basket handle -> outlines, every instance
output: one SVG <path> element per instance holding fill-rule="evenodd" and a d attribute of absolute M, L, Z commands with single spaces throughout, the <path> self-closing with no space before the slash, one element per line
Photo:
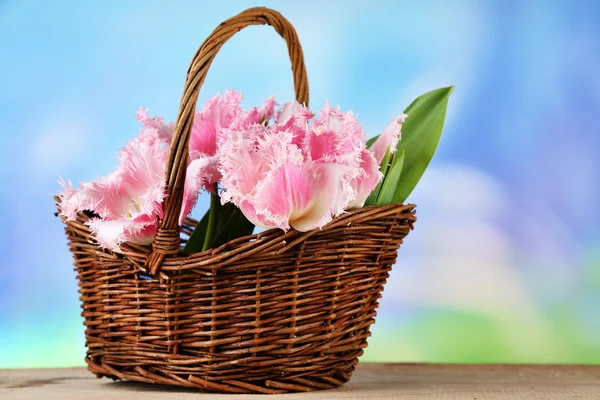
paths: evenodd
<path fill-rule="evenodd" d="M 159 226 L 152 245 L 152 252 L 146 257 L 146 266 L 153 275 L 157 273 L 165 256 L 178 254 L 180 250 L 180 235 L 179 216 L 182 205 L 190 135 L 199 92 L 214 58 L 225 42 L 242 29 L 251 25 L 271 25 L 287 43 L 288 51 L 292 66 L 296 98 L 298 102 L 308 106 L 309 95 L 307 77 L 302 50 L 295 30 L 291 23 L 279 13 L 266 7 L 248 9 L 223 22 L 210 34 L 197 51 L 188 70 L 185 84 L 166 167 L 166 196 L 163 203 L 164 216 L 159 222 Z"/>

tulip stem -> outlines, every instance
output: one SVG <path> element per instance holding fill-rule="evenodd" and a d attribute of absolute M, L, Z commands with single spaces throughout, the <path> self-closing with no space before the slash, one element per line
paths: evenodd
<path fill-rule="evenodd" d="M 209 212 L 207 228 L 206 233 L 203 244 L 202 251 L 209 249 L 212 241 L 212 236 L 215 229 L 217 213 L 217 209 L 220 201 L 220 197 L 218 195 L 217 187 L 216 183 L 213 187 L 214 191 L 211 195 L 210 207 Z"/>

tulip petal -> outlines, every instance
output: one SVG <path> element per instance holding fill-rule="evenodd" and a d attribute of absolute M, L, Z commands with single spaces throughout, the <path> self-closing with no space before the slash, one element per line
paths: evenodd
<path fill-rule="evenodd" d="M 357 196 L 349 202 L 348 207 L 350 209 L 362 207 L 370 193 L 373 191 L 381 180 L 383 176 L 379 168 L 379 165 L 373 153 L 368 149 L 364 149 L 361 153 L 360 171 L 359 175 L 352 180 L 351 184 Z"/>
<path fill-rule="evenodd" d="M 268 133 L 268 128 L 262 125 L 253 125 L 243 131 L 229 131 L 226 139 L 221 145 L 219 165 L 219 171 L 222 176 L 222 184 L 224 189 L 223 196 L 224 201 L 232 201 L 239 206 L 241 202 L 250 196 L 269 171 L 288 162 L 300 162 L 303 158 L 300 149 L 292 144 L 292 136 L 291 132 Z"/>
<path fill-rule="evenodd" d="M 347 204 L 350 197 L 351 188 L 342 179 L 348 167 L 336 164 L 300 163 L 302 164 L 287 163 L 268 173 L 268 177 L 257 187 L 256 194 L 252 200 L 259 215 L 263 215 L 265 220 L 278 227 L 287 230 L 290 226 L 300 231 L 305 231 L 321 227 L 331 220 L 337 213 L 341 213 L 346 206 L 340 203 Z"/>
<path fill-rule="evenodd" d="M 319 118 L 307 129 L 305 137 L 303 141 L 303 149 L 309 160 L 318 161 L 322 161 L 328 163 L 349 163 L 357 168 L 360 162 L 360 153 L 364 145 L 363 139 L 366 135 L 361 126 L 351 112 L 341 113 L 338 108 L 332 108 L 328 104 L 321 110 Z"/>
<path fill-rule="evenodd" d="M 186 175 L 185 182 L 182 207 L 179 221 L 181 225 L 191 212 L 197 201 L 199 193 L 203 188 L 209 192 L 213 192 L 213 183 L 217 181 L 220 175 L 217 169 L 217 156 L 211 157 L 201 157 L 190 162 L 186 171 Z"/>
<path fill-rule="evenodd" d="M 265 215 L 257 213 L 255 207 L 247 200 L 240 203 L 239 206 L 240 209 L 246 218 L 253 224 L 257 226 L 262 228 L 267 229 L 277 228 L 278 226 Z"/>
<path fill-rule="evenodd" d="M 151 243 L 156 232 L 158 223 L 156 219 L 145 216 L 134 220 L 127 219 L 105 220 L 98 218 L 94 218 L 87 222 L 94 237 L 102 247 L 103 247 L 119 253 L 121 243 L 126 242 L 130 242 L 143 245 Z"/>
<path fill-rule="evenodd" d="M 277 113 L 276 122 L 272 129 L 276 132 L 280 132 L 287 131 L 292 133 L 293 137 L 292 144 L 301 147 L 306 135 L 306 131 L 310 120 L 314 117 L 314 113 L 310 112 L 305 106 L 295 101 L 285 104 Z"/>
<path fill-rule="evenodd" d="M 397 145 L 401 137 L 401 133 L 402 125 L 407 117 L 406 113 L 401 115 L 393 119 L 391 123 L 387 126 L 381 134 L 370 147 L 370 149 L 374 154 L 378 164 L 380 164 L 388 148 L 390 148 L 390 153 L 394 153 L 396 151 Z"/>
<path fill-rule="evenodd" d="M 120 244 L 126 240 L 125 229 L 128 223 L 126 220 L 112 220 L 106 221 L 99 218 L 94 218 L 87 223 L 89 226 L 92 233 L 99 244 L 103 247 L 113 251 L 120 251 Z"/>
<path fill-rule="evenodd" d="M 141 136 L 145 136 L 154 137 L 161 142 L 170 145 L 172 138 L 174 127 L 173 123 L 165 124 L 163 117 L 150 117 L 148 114 L 148 109 L 139 108 L 136 114 L 136 119 L 144 125 L 141 131 Z"/>
<path fill-rule="evenodd" d="M 234 91 L 227 91 L 222 96 L 218 95 L 207 101 L 202 111 L 196 113 L 194 119 L 191 132 L 189 148 L 191 153 L 199 153 L 206 156 L 212 156 L 216 154 L 217 146 L 221 132 L 224 128 L 229 128 L 241 112 L 241 106 L 242 94 Z"/>
<path fill-rule="evenodd" d="M 254 107 L 247 111 L 243 111 L 240 115 L 238 119 L 233 123 L 232 128 L 237 129 L 243 129 L 255 124 L 259 124 L 264 121 L 269 121 L 274 117 L 276 104 L 274 97 L 270 97 L 270 98 L 266 100 L 262 107 Z"/>

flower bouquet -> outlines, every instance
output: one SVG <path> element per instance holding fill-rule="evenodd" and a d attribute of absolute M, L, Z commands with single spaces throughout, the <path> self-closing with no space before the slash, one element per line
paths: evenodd
<path fill-rule="evenodd" d="M 326 104 L 317 115 L 308 109 L 308 87 L 301 48 L 293 28 L 279 13 L 262 7 L 248 10 L 222 23 L 201 46 L 189 69 L 177 123 L 168 123 L 140 108 L 135 116 L 141 124 L 141 133 L 121 150 L 117 169 L 107 176 L 75 187 L 61 180 L 64 189 L 55 198 L 75 260 L 81 294 L 89 369 L 99 376 L 202 388 L 208 391 L 238 393 L 278 393 L 335 388 L 348 380 L 363 351 L 383 287 L 399 247 L 415 221 L 414 206 L 402 204 L 418 182 L 434 154 L 442 130 L 448 98 L 453 87 L 439 89 L 423 95 L 390 122 L 380 135 L 366 141 L 367 136 L 354 114 Z M 212 60 L 224 42 L 243 27 L 257 24 L 271 24 L 287 42 L 295 80 L 296 100 L 280 105 L 272 98 L 248 110 L 241 108 L 242 94 L 231 91 L 211 98 L 200 111 L 196 111 L 197 96 Z M 188 217 L 201 192 L 210 196 L 210 208 L 199 223 Z M 253 235 L 256 225 L 264 230 Z"/>

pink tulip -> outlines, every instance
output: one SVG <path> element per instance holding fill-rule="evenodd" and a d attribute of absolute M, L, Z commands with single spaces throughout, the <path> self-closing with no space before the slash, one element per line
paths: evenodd
<path fill-rule="evenodd" d="M 247 111 L 243 110 L 241 106 L 242 94 L 231 90 L 225 92 L 224 95 L 217 95 L 207 101 L 203 109 L 195 114 L 190 140 L 190 154 L 198 153 L 204 156 L 213 156 L 215 155 L 224 130 L 233 129 L 243 129 L 251 125 L 260 123 L 264 117 L 267 121 L 273 118 L 274 113 L 275 101 L 273 97 L 269 98 L 262 107 L 254 107 Z"/>
<path fill-rule="evenodd" d="M 267 179 L 258 186 L 253 200 L 255 209 L 259 210 L 259 214 L 269 225 L 278 227 L 286 230 L 291 227 L 299 231 L 306 231 L 324 226 L 337 214 L 331 211 L 337 209 L 342 212 L 344 206 L 339 204 L 347 203 L 352 194 L 350 187 L 342 182 L 348 167 L 340 164 L 330 164 L 310 162 L 303 163 L 287 163 L 271 171 Z"/>
<path fill-rule="evenodd" d="M 309 123 L 314 116 L 314 113 L 310 112 L 305 106 L 295 101 L 293 101 L 284 105 L 277 113 L 276 122 L 273 128 L 275 132 L 288 131 L 293 134 L 292 144 L 302 148 L 302 144 L 305 139 L 307 127 Z"/>
<path fill-rule="evenodd" d="M 231 90 L 222 95 L 217 95 L 207 101 L 202 111 L 195 113 L 190 140 L 190 159 L 192 163 L 198 159 L 202 160 L 193 168 L 197 175 L 189 178 L 196 180 L 200 179 L 203 187 L 211 193 L 214 189 L 214 184 L 218 182 L 221 177 L 217 167 L 218 162 L 215 156 L 220 144 L 223 140 L 224 131 L 234 128 L 243 129 L 251 125 L 260 123 L 264 117 L 267 121 L 274 116 L 275 101 L 273 97 L 269 98 L 262 107 L 254 107 L 246 112 L 241 106 L 242 94 Z"/>
<path fill-rule="evenodd" d="M 74 219 L 77 212 L 88 210 L 93 212 L 98 216 L 91 219 L 88 224 L 95 237 L 101 246 L 119 252 L 120 243 L 127 241 L 140 244 L 149 244 L 157 228 L 158 218 L 163 216 L 162 203 L 164 196 L 165 183 L 164 179 L 165 163 L 168 149 L 161 143 L 156 131 L 143 130 L 141 135 L 133 140 L 121 151 L 118 169 L 106 177 L 90 182 L 83 182 L 79 190 L 74 190 L 65 184 L 65 192 L 61 194 L 61 212 L 68 219 Z"/>
<path fill-rule="evenodd" d="M 267 123 L 274 118 L 275 112 L 275 107 L 277 104 L 273 96 L 268 99 L 265 102 L 261 107 L 254 106 L 250 110 L 242 111 L 238 118 L 236 119 L 230 127 L 231 128 L 239 129 L 247 127 L 254 124 L 258 124 L 263 122 Z"/>
<path fill-rule="evenodd" d="M 352 112 L 341 113 L 339 108 L 332 108 L 326 103 L 317 120 L 313 121 L 312 125 L 307 129 L 305 138 L 303 142 L 303 149 L 309 160 L 350 164 L 357 167 L 360 162 L 360 153 L 364 144 L 363 140 L 366 135 L 352 113 Z"/>
<path fill-rule="evenodd" d="M 390 124 L 386 127 L 382 133 L 369 149 L 364 149 L 361 151 L 360 172 L 358 176 L 352 180 L 352 185 L 357 193 L 356 198 L 351 201 L 348 208 L 355 208 L 362 207 L 368 196 L 376 187 L 383 175 L 379 170 L 382 161 L 388 148 L 390 148 L 391 154 L 397 150 L 397 145 L 400 139 L 402 125 L 406 118 L 406 114 L 402 114 L 398 117 L 394 118 Z"/>
<path fill-rule="evenodd" d="M 124 218 L 113 220 L 106 220 L 98 218 L 91 219 L 88 223 L 91 231 L 95 238 L 101 246 L 115 252 L 121 251 L 120 245 L 124 242 L 130 242 L 140 244 L 151 244 L 157 229 L 157 219 L 147 215 L 143 215 L 133 220 L 124 219 Z"/>
<path fill-rule="evenodd" d="M 362 207 L 366 199 L 379 182 L 383 176 L 379 170 L 379 166 L 372 152 L 366 148 L 364 140 L 366 135 L 359 123 L 351 112 L 340 113 L 339 107 L 334 109 L 327 104 L 321 112 L 319 118 L 308 131 L 304 144 L 304 149 L 309 158 L 318 162 L 332 162 L 345 165 L 349 167 L 342 179 L 348 182 L 353 194 L 348 202 L 339 204 L 338 209 L 334 211 L 334 215 L 341 213 L 339 208 L 348 209 Z"/>
<path fill-rule="evenodd" d="M 150 117 L 148 114 L 148 109 L 139 108 L 135 115 L 137 120 L 143 124 L 141 131 L 141 135 L 155 136 L 161 142 L 170 145 L 172 138 L 174 126 L 174 123 L 165 124 L 163 117 Z"/>
<path fill-rule="evenodd" d="M 276 114 L 276 123 L 284 125 L 291 121 L 298 124 L 300 127 L 305 128 L 308 121 L 312 119 L 316 115 L 307 109 L 304 105 L 297 102 L 298 101 L 293 101 L 283 105 L 280 109 Z"/>
<path fill-rule="evenodd" d="M 299 148 L 291 143 L 293 137 L 291 132 L 269 133 L 269 128 L 259 124 L 255 124 L 244 130 L 230 130 L 220 149 L 219 170 L 222 175 L 221 183 L 224 189 L 221 197 L 223 202 L 231 201 L 238 206 L 247 200 L 251 199 L 258 185 L 266 179 L 270 171 L 288 162 L 301 162 L 303 157 Z"/>
<path fill-rule="evenodd" d="M 150 244 L 158 226 L 158 219 L 163 217 L 162 201 L 165 195 L 165 167 L 168 150 L 164 126 L 152 126 L 158 119 L 145 119 L 141 121 L 144 125 L 139 136 L 134 139 L 120 152 L 118 169 L 107 176 L 91 182 L 83 182 L 78 190 L 74 190 L 71 185 L 61 181 L 65 191 L 59 194 L 61 198 L 61 213 L 69 220 L 74 220 L 78 212 L 91 211 L 97 215 L 87 223 L 100 246 L 119 252 L 120 244 L 125 241 L 141 244 Z M 203 180 L 198 178 L 197 164 L 190 163 L 190 180 L 186 180 L 184 195 L 186 199 L 180 217 L 180 222 L 189 214 L 195 202 Z M 145 115 L 145 110 L 138 114 Z"/>
<path fill-rule="evenodd" d="M 267 228 L 279 227 L 283 229 L 289 229 L 289 221 L 290 213 L 289 204 L 290 198 L 285 196 L 286 185 L 289 186 L 290 182 L 282 182 L 281 173 L 289 166 L 298 166 L 302 164 L 303 157 L 299 148 L 292 143 L 293 136 L 291 132 L 268 133 L 269 129 L 262 125 L 254 125 L 245 130 L 230 131 L 222 145 L 219 169 L 222 175 L 223 192 L 220 197 L 223 203 L 232 202 L 238 206 L 249 220 L 260 227 Z M 272 207 L 268 201 L 278 201 L 279 205 L 286 203 L 284 209 Z"/>
<path fill-rule="evenodd" d="M 370 193 L 373 191 L 383 176 L 383 175 L 379 169 L 379 165 L 373 153 L 368 149 L 364 148 L 361 153 L 361 158 L 358 176 L 352 179 L 351 184 L 355 192 L 355 198 L 350 201 L 348 205 L 348 209 L 352 209 L 362 207 Z"/>
<path fill-rule="evenodd" d="M 259 123 L 264 119 L 269 120 L 273 117 L 276 103 L 273 97 L 267 99 L 261 107 L 254 107 L 247 111 L 242 109 L 241 102 L 243 97 L 242 93 L 230 90 L 221 95 L 217 95 L 207 101 L 201 111 L 195 113 L 190 139 L 190 145 L 189 164 L 186 173 L 186 177 L 182 211 L 180 218 L 181 224 L 196 203 L 201 188 L 213 193 L 215 184 L 220 181 L 221 175 L 217 168 L 218 160 L 216 153 L 223 136 L 223 132 L 234 127 L 242 128 Z M 139 109 L 138 114 L 138 120 L 144 124 L 142 135 L 146 132 L 156 135 L 159 139 L 170 145 L 173 131 L 173 124 L 165 125 L 162 118 L 150 118 L 147 114 L 147 110 Z"/>
<path fill-rule="evenodd" d="M 389 146 L 391 154 L 397 150 L 397 145 L 401 137 L 401 133 L 402 125 L 407 117 L 404 113 L 399 116 L 394 118 L 390 124 L 386 127 L 382 133 L 371 146 L 370 149 L 374 154 L 378 164 L 380 164 L 383 159 Z"/>
<path fill-rule="evenodd" d="M 276 227 L 286 230 L 291 227 L 301 231 L 305 231 L 322 226 L 344 210 L 354 195 L 350 180 L 353 174 L 351 166 L 340 163 L 331 163 L 323 160 L 311 161 L 294 142 L 296 138 L 294 129 L 270 128 L 260 125 L 254 125 L 245 130 L 233 130 L 229 132 L 221 147 L 219 169 L 222 175 L 223 192 L 220 197 L 224 203 L 230 201 L 237 205 L 251 222 L 263 228 L 272 228 Z"/>
<path fill-rule="evenodd" d="M 234 91 L 228 91 L 223 95 L 217 95 L 207 101 L 203 109 L 195 114 L 192 129 L 189 148 L 192 155 L 197 154 L 204 156 L 215 156 L 217 148 L 217 142 L 223 128 L 229 128 L 232 124 L 240 115 L 242 111 L 241 106 L 242 94 Z"/>
<path fill-rule="evenodd" d="M 110 200 L 109 195 L 115 192 L 114 188 L 118 185 L 119 175 L 116 171 L 107 176 L 91 182 L 82 182 L 79 189 L 74 189 L 71 182 L 66 182 L 60 178 L 59 183 L 65 191 L 58 193 L 61 200 L 60 206 L 61 214 L 69 220 L 76 220 L 78 212 L 88 210 L 93 211 L 99 215 L 109 215 L 111 212 L 100 204 L 100 200 L 106 197 Z"/>

